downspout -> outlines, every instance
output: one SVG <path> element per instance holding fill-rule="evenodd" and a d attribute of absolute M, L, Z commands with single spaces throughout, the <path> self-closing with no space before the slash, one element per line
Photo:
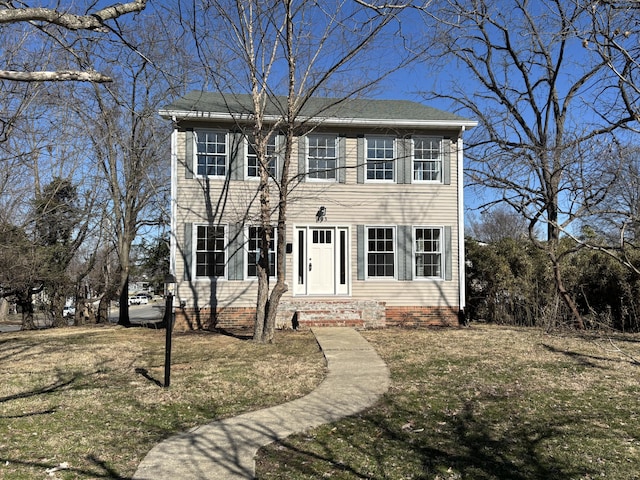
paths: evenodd
<path fill-rule="evenodd" d="M 466 324 L 465 314 L 466 300 L 466 272 L 465 249 L 464 218 L 464 185 L 463 158 L 464 160 L 463 149 L 464 149 L 462 136 L 465 131 L 465 127 L 461 126 L 457 144 L 457 178 L 458 200 L 458 260 L 459 282 L 459 310 L 458 317 L 460 324 Z"/>
<path fill-rule="evenodd" d="M 176 241 L 177 225 L 177 141 L 178 133 L 176 116 L 172 116 L 173 129 L 170 142 L 171 144 L 171 179 L 170 202 L 170 261 L 169 272 L 177 282 L 176 273 L 176 257 L 177 245 Z M 177 284 L 173 284 L 172 288 L 176 288 Z M 174 291 L 172 292 L 174 295 L 178 292 Z"/>

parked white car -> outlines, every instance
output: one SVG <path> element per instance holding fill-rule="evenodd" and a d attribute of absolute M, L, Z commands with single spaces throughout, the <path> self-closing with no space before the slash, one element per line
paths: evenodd
<path fill-rule="evenodd" d="M 131 297 L 129 297 L 129 305 L 137 305 L 148 304 L 149 302 L 147 295 L 139 294 Z"/>
<path fill-rule="evenodd" d="M 63 317 L 71 316 L 75 315 L 75 307 L 73 306 L 64 306 L 62 316 L 63 314 Z"/>

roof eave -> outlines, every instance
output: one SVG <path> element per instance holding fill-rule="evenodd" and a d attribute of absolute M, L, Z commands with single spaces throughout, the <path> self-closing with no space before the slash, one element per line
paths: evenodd
<path fill-rule="evenodd" d="M 407 119 L 342 118 L 328 117 L 299 117 L 300 122 L 306 122 L 317 125 L 334 126 L 363 126 L 367 127 L 382 126 L 412 128 L 437 127 L 460 128 L 458 127 L 472 128 L 479 124 L 475 121 L 463 119 L 449 120 L 429 120 Z M 251 114 L 231 114 L 224 112 L 216 112 L 194 111 L 160 109 L 159 114 L 164 118 L 169 119 L 192 120 L 212 120 L 242 122 L 250 120 Z M 282 116 L 270 115 L 264 115 L 264 122 L 274 123 L 282 120 Z"/>

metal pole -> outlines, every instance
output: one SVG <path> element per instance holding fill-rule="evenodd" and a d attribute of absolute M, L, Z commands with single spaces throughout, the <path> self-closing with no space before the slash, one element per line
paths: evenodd
<path fill-rule="evenodd" d="M 170 293 L 166 296 L 164 320 L 166 330 L 165 353 L 164 383 L 164 387 L 168 388 L 170 385 L 171 351 L 171 343 L 173 324 L 173 295 Z"/>

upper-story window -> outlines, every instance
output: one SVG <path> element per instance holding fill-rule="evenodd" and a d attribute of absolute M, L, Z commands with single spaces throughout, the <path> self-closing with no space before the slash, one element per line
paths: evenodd
<path fill-rule="evenodd" d="M 199 130 L 195 131 L 197 150 L 197 174 L 201 176 L 218 176 L 225 177 L 227 170 L 227 133 L 223 131 L 203 130 Z"/>
<path fill-rule="evenodd" d="M 220 226 L 198 225 L 196 229 L 196 277 L 225 277 L 226 258 L 225 241 L 225 226 Z"/>
<path fill-rule="evenodd" d="M 338 157 L 337 150 L 337 136 L 329 134 L 315 134 L 307 136 L 308 146 L 308 179 L 335 181 L 337 178 Z"/>
<path fill-rule="evenodd" d="M 419 137 L 414 139 L 413 144 L 413 181 L 419 181 L 442 182 L 443 161 L 442 154 L 442 139 L 430 137 Z"/>
<path fill-rule="evenodd" d="M 372 181 L 394 181 L 394 161 L 395 157 L 394 146 L 394 139 L 390 137 L 369 137 L 366 137 L 366 179 Z"/>
<path fill-rule="evenodd" d="M 247 167 L 247 178 L 257 178 L 260 176 L 259 163 L 254 140 L 253 138 L 249 137 L 247 143 L 247 159 L 246 163 Z M 278 147 L 277 142 L 277 136 L 273 135 L 268 139 L 266 147 L 267 163 L 268 172 L 271 177 L 275 178 L 277 174 L 277 151 Z"/>
<path fill-rule="evenodd" d="M 414 229 L 414 242 L 415 274 L 416 278 L 443 278 L 443 270 L 442 266 L 443 262 L 443 237 L 441 228 L 429 228 L 419 227 Z"/>

